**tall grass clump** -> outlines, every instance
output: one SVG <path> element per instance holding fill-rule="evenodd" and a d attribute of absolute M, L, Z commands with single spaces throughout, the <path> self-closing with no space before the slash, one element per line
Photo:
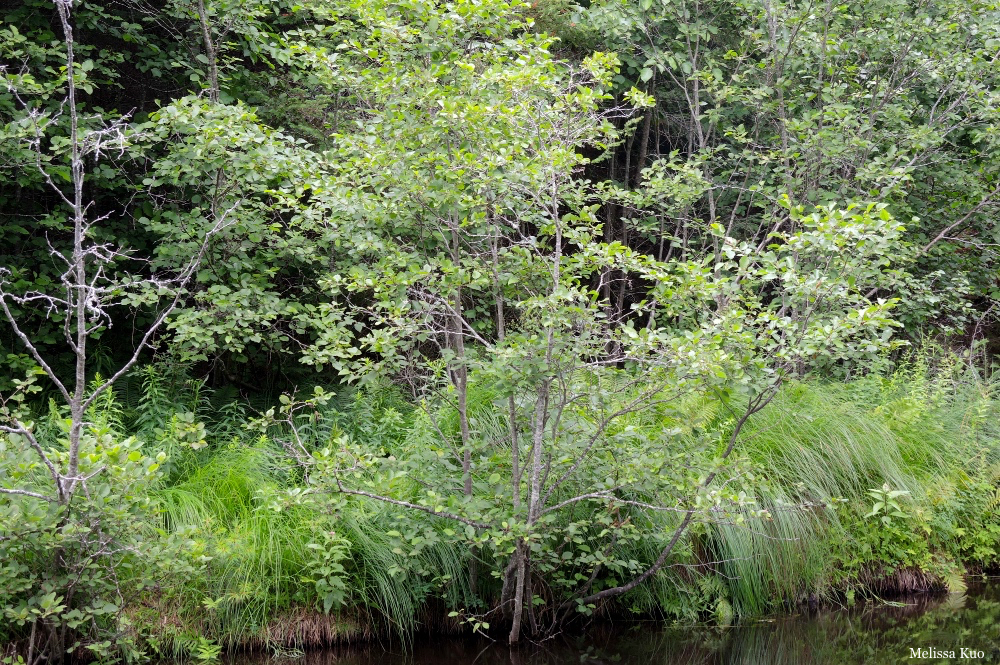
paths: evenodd
<path fill-rule="evenodd" d="M 272 428 L 265 433 L 235 424 L 234 420 L 250 421 L 245 412 L 226 404 L 214 405 L 214 418 L 202 418 L 200 404 L 211 401 L 215 394 L 201 385 L 174 381 L 180 390 L 164 390 L 164 380 L 155 370 L 143 372 L 145 388 L 133 412 L 133 421 L 169 452 L 162 483 L 155 493 L 165 531 L 185 534 L 199 542 L 204 558 L 204 573 L 172 590 L 169 605 L 161 608 L 173 630 L 178 653 L 184 653 L 195 636 L 230 645 L 310 646 L 304 635 L 316 636 L 312 645 L 384 630 L 405 637 L 445 612 L 428 613 L 428 600 L 435 595 L 455 599 L 472 597 L 467 585 L 467 548 L 439 538 L 417 552 L 401 552 L 398 531 L 441 528 L 432 518 L 410 515 L 396 507 L 359 497 L 318 502 L 301 502 L 302 476 L 278 443 L 283 433 Z M 395 451 L 414 435 L 412 408 L 392 388 L 376 387 L 363 390 L 345 390 L 323 411 L 299 424 L 298 432 L 307 447 L 323 446 L 345 433 L 384 453 Z M 342 551 L 337 560 L 342 596 L 332 607 L 325 606 L 318 587 L 323 549 L 332 539 Z M 196 417 L 178 417 L 177 406 Z"/>
<path fill-rule="evenodd" d="M 755 474 L 754 493 L 759 506 L 770 512 L 770 519 L 741 525 L 719 524 L 710 529 L 711 556 L 717 560 L 735 613 L 742 616 L 762 614 L 785 602 L 820 599 L 846 587 L 869 591 L 914 585 L 958 585 L 963 560 L 980 565 L 995 565 L 1000 543 L 1000 528 L 989 498 L 1000 475 L 989 471 L 1000 457 L 995 386 L 972 369 L 955 362 L 934 371 L 921 358 L 886 375 L 873 374 L 845 384 L 811 380 L 787 385 L 773 403 L 750 422 L 742 450 Z M 879 488 L 898 493 L 902 514 L 887 516 L 888 509 L 873 515 Z M 959 505 L 955 486 L 977 499 L 981 505 Z M 972 552 L 968 535 L 991 541 Z M 952 525 L 949 537 L 935 540 L 943 533 L 942 521 Z M 890 578 L 904 569 L 909 576 L 894 583 Z"/>
<path fill-rule="evenodd" d="M 263 634 L 269 622 L 283 610 L 287 610 L 302 586 L 300 580 L 311 542 L 316 539 L 317 519 L 305 509 L 274 510 L 268 503 L 268 497 L 281 486 L 283 480 L 267 458 L 274 451 L 243 445 L 233 445 L 220 450 L 206 451 L 201 463 L 169 485 L 161 488 L 155 494 L 166 530 L 187 533 L 205 542 L 206 574 L 200 579 L 191 580 L 175 595 L 184 606 L 177 611 L 198 618 L 196 630 L 220 640 L 235 643 L 251 641 Z"/>

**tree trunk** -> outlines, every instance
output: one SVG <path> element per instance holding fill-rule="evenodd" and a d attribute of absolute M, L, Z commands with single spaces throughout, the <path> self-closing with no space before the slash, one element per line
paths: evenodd
<path fill-rule="evenodd" d="M 202 33 L 206 58 L 208 60 L 209 90 L 209 98 L 212 102 L 219 103 L 218 51 L 211 34 L 211 28 L 208 19 L 208 15 L 205 7 L 204 0 L 198 0 L 198 12 Z"/>
<path fill-rule="evenodd" d="M 646 109 L 641 131 L 641 137 L 639 147 L 639 152 L 636 165 L 634 182 L 636 186 L 640 185 L 642 181 L 642 170 L 644 169 L 648 151 L 648 146 L 650 137 L 651 121 L 656 107 Z M 652 81 L 649 89 L 652 89 Z"/>
<path fill-rule="evenodd" d="M 515 551 L 515 555 L 517 560 L 517 567 L 515 583 L 515 593 L 512 624 L 508 639 L 508 643 L 512 645 L 516 644 L 520 641 L 521 626 L 524 609 L 524 594 L 526 578 L 526 564 L 524 550 L 525 549 L 523 540 L 519 540 Z"/>

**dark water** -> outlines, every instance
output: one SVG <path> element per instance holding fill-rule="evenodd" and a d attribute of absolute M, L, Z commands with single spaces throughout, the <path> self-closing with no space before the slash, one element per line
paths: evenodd
<path fill-rule="evenodd" d="M 320 665 L 590 665 L 614 664 L 625 665 L 830 665 L 912 663 L 1000 663 L 1000 578 L 972 586 L 966 594 L 908 600 L 904 608 L 871 603 L 855 607 L 780 617 L 729 628 L 688 627 L 683 629 L 665 628 L 655 622 L 592 626 L 585 636 L 563 636 L 515 650 L 481 639 L 444 638 L 419 640 L 408 649 L 387 644 L 311 653 L 294 660 L 279 659 L 283 664 Z"/>

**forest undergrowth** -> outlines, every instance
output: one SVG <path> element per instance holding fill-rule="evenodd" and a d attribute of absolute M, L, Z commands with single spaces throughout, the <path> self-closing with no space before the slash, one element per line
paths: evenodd
<path fill-rule="evenodd" d="M 774 402 L 752 418 L 743 436 L 737 470 L 728 481 L 747 490 L 754 509 L 743 519 L 721 518 L 690 529 L 671 563 L 646 584 L 596 610 L 596 616 L 651 616 L 678 623 L 729 623 L 802 604 L 845 603 L 918 591 L 962 590 L 967 578 L 997 565 L 1000 556 L 1000 438 L 996 381 L 955 356 L 940 354 L 843 382 L 806 378 L 786 384 Z M 142 367 L 93 413 L 96 420 L 123 436 L 134 435 L 158 461 L 139 528 L 176 544 L 173 562 L 156 573 L 139 567 L 122 572 L 150 578 L 129 601 L 121 627 L 148 653 L 177 657 L 214 658 L 226 647 L 300 649 L 384 635 L 408 638 L 420 631 L 453 632 L 477 616 L 475 629 L 485 631 L 501 595 L 498 566 L 488 546 L 471 552 L 466 542 L 449 537 L 454 523 L 360 496 L 325 511 L 294 497 L 307 493 L 301 469 L 289 464 L 274 427 L 255 420 L 255 407 L 230 394 L 214 392 L 169 364 Z M 420 410 L 391 385 L 344 390 L 302 423 L 308 447 L 346 437 L 380 455 L 394 455 L 427 434 Z M 689 431 L 725 427 L 725 419 L 712 402 L 689 401 Z M 645 563 L 655 557 L 659 544 L 642 540 L 617 544 L 614 558 Z M 478 390 L 479 427 L 489 427 L 490 393 Z M 54 407 L 38 426 L 56 427 L 61 414 Z M 662 530 L 670 533 L 678 517 L 664 510 Z M 470 580 L 469 556 L 477 557 L 478 580 Z M 398 497 L 409 496 L 405 481 L 394 486 Z M 8 623 L 4 639 L 20 637 Z"/>

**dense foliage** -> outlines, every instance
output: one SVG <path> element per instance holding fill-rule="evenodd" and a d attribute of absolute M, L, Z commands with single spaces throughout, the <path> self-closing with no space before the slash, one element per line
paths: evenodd
<path fill-rule="evenodd" d="M 990 367 L 997 279 L 994 251 L 1000 179 L 997 139 L 1000 9 L 988 2 L 864 2 L 829 5 L 761 0 L 564 1 L 171 0 L 164 3 L 22 0 L 3 10 L 0 28 L 0 347 L 0 635 L 10 657 L 32 665 L 60 653 L 129 659 L 158 654 L 214 659 L 225 646 L 303 647 L 422 625 L 542 638 L 586 617 L 632 612 L 688 621 L 750 616 L 809 599 L 964 585 L 962 574 L 1000 561 L 1000 444 Z"/>

